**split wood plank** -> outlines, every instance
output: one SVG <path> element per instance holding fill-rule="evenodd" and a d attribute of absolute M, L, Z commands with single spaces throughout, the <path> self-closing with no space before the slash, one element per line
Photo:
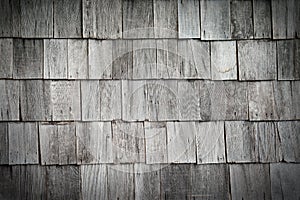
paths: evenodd
<path fill-rule="evenodd" d="M 230 0 L 221 1 L 201 0 L 200 3 L 201 3 L 200 8 L 201 18 L 200 16 L 201 22 L 201 39 L 204 40 L 223 40 L 230 39 L 231 35 L 230 26 Z"/>
<path fill-rule="evenodd" d="M 157 57 L 157 62 L 156 60 L 157 66 L 157 78 L 168 79 L 176 78 L 180 78 L 180 74 L 178 52 L 178 44 L 176 39 L 159 39 L 161 40 L 156 40 L 156 45 L 157 53 L 156 51 Z"/>
<path fill-rule="evenodd" d="M 134 172 L 133 165 L 131 164 L 126 164 L 121 165 L 107 166 L 108 180 L 108 199 L 134 199 Z"/>
<path fill-rule="evenodd" d="M 231 194 L 233 200 L 244 199 L 271 199 L 271 193 L 270 176 L 269 172 L 270 168 L 268 164 L 237 164 L 233 165 L 230 165 Z"/>
<path fill-rule="evenodd" d="M 80 82 L 76 81 L 53 81 L 50 83 L 51 91 L 51 98 L 53 117 L 53 121 L 66 120 L 80 120 L 81 118 L 80 103 Z"/>
<path fill-rule="evenodd" d="M 154 8 L 154 32 L 155 38 L 177 38 L 178 36 L 177 28 L 178 26 L 178 17 L 177 4 L 176 0 L 171 0 L 167 1 L 163 0 L 153 0 Z M 198 9 L 198 13 L 199 15 L 199 11 Z"/>
<path fill-rule="evenodd" d="M 253 41 L 248 40 L 248 41 L 237 41 L 238 47 L 238 52 L 239 74 L 239 80 L 272 80 L 276 79 L 276 43 L 273 41 L 258 41 L 251 40 Z"/>
<path fill-rule="evenodd" d="M 158 81 L 147 81 L 145 86 L 146 96 L 146 118 L 150 120 L 151 121 L 161 121 L 178 120 L 179 115 L 178 106 L 178 87 L 177 82 L 176 80 L 164 81 L 160 80 Z"/>
<path fill-rule="evenodd" d="M 76 164 L 76 147 L 75 124 L 40 124 L 39 129 L 40 137 L 41 165 L 50 165 L 57 164 L 61 165 L 72 164 Z"/>
<path fill-rule="evenodd" d="M 300 19 L 296 19 L 299 18 L 297 12 L 299 12 L 299 2 L 296 0 L 291 0 L 287 1 L 283 0 L 272 0 L 271 4 L 272 8 L 272 22 L 273 28 L 272 26 L 273 34 L 273 39 L 283 39 L 294 38 L 299 35 L 299 28 L 296 27 L 299 25 Z"/>
<path fill-rule="evenodd" d="M 114 39 L 121 38 L 122 34 L 122 0 L 114 0 L 110 1 L 102 0 L 83 0 L 83 37 L 86 38 Z"/>
<path fill-rule="evenodd" d="M 204 198 L 207 199 L 219 199 L 230 200 L 230 189 L 229 170 L 229 166 L 224 164 L 213 164 L 211 165 L 192 165 L 191 170 L 191 198 L 196 200 L 200 200 Z"/>
<path fill-rule="evenodd" d="M 11 0 L 4 0 L 0 1 L 0 37 L 12 37 L 13 35 L 13 28 L 14 24 L 12 23 L 13 17 L 13 7 L 11 4 Z"/>
<path fill-rule="evenodd" d="M 211 45 L 211 66 L 212 80 L 237 80 L 237 66 L 236 47 L 236 42 L 234 41 L 222 41 L 220 42 L 216 41 L 210 43 Z"/>
<path fill-rule="evenodd" d="M 3 199 L 20 199 L 19 192 L 16 191 L 16 188 L 20 185 L 17 185 L 17 179 L 19 175 L 14 168 L 18 167 L 19 169 L 19 166 L 14 167 L 5 165 L 4 166 L 0 166 L 0 198 Z"/>
<path fill-rule="evenodd" d="M 80 192 L 80 171 L 79 166 L 47 166 L 47 178 L 48 176 L 47 183 L 47 199 L 70 199 L 79 200 L 81 195 Z"/>
<path fill-rule="evenodd" d="M 101 116 L 100 96 L 100 86 L 99 81 L 89 80 L 84 80 L 86 81 L 81 81 L 81 103 L 82 119 L 83 121 L 87 121 L 100 120 Z"/>
<path fill-rule="evenodd" d="M 278 72 L 278 79 L 281 80 L 300 80 L 300 40 L 278 40 L 277 43 L 277 52 Z"/>
<path fill-rule="evenodd" d="M 76 127 L 77 149 L 77 164 L 85 164 L 106 163 L 113 163 L 112 135 L 111 124 L 110 122 L 90 122 L 88 123 L 76 123 Z"/>
<path fill-rule="evenodd" d="M 153 38 L 154 36 L 154 19 L 153 4 L 153 0 L 126 0 L 124 1 L 123 2 L 123 38 L 128 38 L 132 39 L 141 38 Z"/>
<path fill-rule="evenodd" d="M 164 200 L 177 200 L 188 199 L 189 196 L 191 192 L 191 165 L 187 164 L 174 165 L 172 164 L 161 169 L 161 199 Z"/>
<path fill-rule="evenodd" d="M 107 165 L 102 164 L 102 165 L 96 164 L 98 165 L 83 165 L 80 167 L 81 175 L 81 186 L 82 198 L 85 199 L 99 199 L 108 200 L 108 195 L 107 191 L 108 187 Z"/>
<path fill-rule="evenodd" d="M 290 120 L 294 119 L 293 112 L 294 114 L 295 109 L 293 106 L 293 99 L 292 101 L 293 91 L 290 89 L 292 88 L 291 83 L 292 82 L 286 81 L 277 81 L 273 82 L 273 90 L 275 102 L 275 113 L 277 113 L 278 119 L 283 120 Z"/>
<path fill-rule="evenodd" d="M 276 140 L 276 150 L 277 160 L 281 161 L 290 162 L 299 162 L 300 160 L 300 151 L 299 147 L 300 143 L 300 134 L 299 136 L 300 130 L 300 122 L 298 121 L 280 121 L 282 122 L 277 122 L 278 132 L 278 140 Z"/>
<path fill-rule="evenodd" d="M 13 72 L 13 39 L 0 39 L 0 78 L 12 78 Z"/>
<path fill-rule="evenodd" d="M 133 67 L 133 41 L 131 40 L 113 40 L 112 43 L 112 78 L 115 79 L 132 79 Z"/>
<path fill-rule="evenodd" d="M 89 67 L 88 65 L 89 78 L 92 79 L 111 79 L 112 75 L 112 62 L 113 64 L 112 55 L 112 40 L 89 40 L 88 43 L 88 59 Z"/>
<path fill-rule="evenodd" d="M 37 164 L 39 163 L 38 152 L 38 127 L 36 123 L 9 123 L 8 125 L 8 129 L 9 151 L 9 164 L 13 165 L 18 164 Z"/>
<path fill-rule="evenodd" d="M 44 63 L 43 59 L 44 51 L 43 40 L 39 39 L 29 40 L 31 39 L 14 39 L 13 44 L 13 61 L 14 65 L 13 70 L 13 77 L 17 79 L 22 79 L 31 78 L 29 79 L 42 78 L 43 76 L 43 71 Z"/>
<path fill-rule="evenodd" d="M 145 81 L 141 80 L 142 81 L 129 81 L 126 80 L 122 81 L 122 119 L 126 121 L 142 121 L 146 119 L 146 106 L 145 85 Z"/>
<path fill-rule="evenodd" d="M 216 122 L 204 122 L 196 123 L 196 129 L 197 127 L 196 136 L 196 142 L 197 164 L 208 163 L 225 163 L 226 161 L 225 145 L 224 134 L 224 122 L 218 121 Z"/>
<path fill-rule="evenodd" d="M 179 38 L 200 38 L 200 9 L 199 0 L 178 0 L 178 32 Z"/>
<path fill-rule="evenodd" d="M 68 54 L 67 56 L 68 60 L 68 78 L 71 79 L 87 79 L 88 77 L 88 47 L 87 40 L 68 39 L 68 45 L 67 50 L 68 48 Z"/>
<path fill-rule="evenodd" d="M 13 80 L 0 80 L 0 121 L 17 120 L 21 119 L 20 118 L 20 107 L 19 102 L 20 98 L 19 85 L 20 85 L 19 81 Z"/>
<path fill-rule="evenodd" d="M 163 163 L 167 163 L 168 161 L 167 148 L 167 126 L 165 122 L 144 122 L 145 130 L 145 134 L 146 154 L 146 163 L 148 164 Z"/>
<path fill-rule="evenodd" d="M 197 132 L 195 123 L 193 122 L 167 122 L 167 141 L 168 159 L 168 163 L 196 163 L 196 132 Z"/>
<path fill-rule="evenodd" d="M 259 0 L 254 0 L 253 3 L 253 20 L 254 34 L 254 38 L 257 39 L 267 38 L 271 38 L 272 34 L 271 14 L 271 0 L 263 0 L 265 1 Z"/>
<path fill-rule="evenodd" d="M 156 78 L 157 76 L 157 72 L 156 59 L 157 55 L 156 48 L 156 41 L 154 40 L 134 40 L 133 43 L 133 70 L 132 75 L 133 73 L 133 79 L 147 79 Z"/>
<path fill-rule="evenodd" d="M 300 118 L 300 105 L 299 101 L 300 97 L 300 81 L 293 81 L 291 82 L 292 100 L 292 112 L 293 110 L 292 114 L 293 114 L 292 118 L 295 119 L 299 120 Z"/>
<path fill-rule="evenodd" d="M 58 1 L 54 0 L 54 32 L 54 37 L 57 38 L 81 38 L 82 36 L 82 1 L 80 0 L 60 0 Z"/>
<path fill-rule="evenodd" d="M 55 0 L 33 0 L 35 1 L 27 0 L 22 0 L 21 2 L 20 0 L 21 16 L 21 37 L 26 38 L 52 38 L 53 36 L 53 1 Z"/>
<path fill-rule="evenodd" d="M 275 163 L 270 165 L 271 183 L 271 189 L 272 199 L 276 200 L 283 199 L 299 199 L 300 197 L 300 190 L 299 192 L 300 184 L 299 179 L 300 175 L 299 164 L 276 163 Z"/>
<path fill-rule="evenodd" d="M 159 172 L 160 166 L 158 165 L 148 165 L 139 163 L 134 165 L 134 172 L 135 192 L 135 199 L 148 199 L 159 200 L 160 198 L 160 170 Z"/>
<path fill-rule="evenodd" d="M 253 38 L 253 23 L 252 0 L 242 0 L 244 1 L 236 0 L 231 0 L 230 2 L 230 6 L 231 20 L 230 18 L 231 24 L 231 38 L 234 39 L 242 39 Z"/>
<path fill-rule="evenodd" d="M 145 163 L 145 139 L 144 128 L 143 123 L 139 122 L 135 123 L 132 123 L 117 121 L 112 122 L 113 145 L 114 163 Z"/>
<path fill-rule="evenodd" d="M 0 153 L 1 151 L 0 158 L 0 165 L 7 165 L 9 162 L 9 144 L 8 127 L 8 123 L 4 122 L 0 123 Z M 1 198 L 1 193 L 0 196 Z M 1 181 L 1 177 L 0 179 Z M 0 184 L 1 186 L 1 182 Z"/>
<path fill-rule="evenodd" d="M 20 102 L 21 112 L 21 116 L 23 120 L 28 121 L 44 121 L 42 120 L 50 121 L 52 118 L 51 100 L 50 87 L 50 81 L 34 80 L 27 80 L 25 81 L 21 81 L 20 84 L 21 91 L 20 94 L 21 101 Z"/>
<path fill-rule="evenodd" d="M 276 146 L 277 133 L 276 128 L 274 122 L 257 122 L 235 121 L 230 122 L 225 122 L 226 140 L 227 154 L 227 158 L 228 162 L 240 163 L 245 162 L 258 162 L 262 163 L 271 162 L 277 162 L 275 144 Z"/>
<path fill-rule="evenodd" d="M 210 59 L 210 49 L 209 42 L 202 41 L 196 40 L 178 40 L 178 54 L 180 73 L 182 78 L 187 79 L 191 78 L 192 79 L 200 79 L 198 78 L 205 79 L 209 79 L 211 78 Z"/>
<path fill-rule="evenodd" d="M 66 39 L 45 39 L 44 42 L 44 78 L 47 79 L 65 79 L 69 76 L 67 74 L 68 72 L 68 43 Z"/>
<path fill-rule="evenodd" d="M 245 82 L 225 81 L 227 82 L 217 81 L 200 81 L 200 113 L 201 119 L 205 121 L 212 120 L 248 120 L 248 111 L 247 88 L 247 83 Z"/>

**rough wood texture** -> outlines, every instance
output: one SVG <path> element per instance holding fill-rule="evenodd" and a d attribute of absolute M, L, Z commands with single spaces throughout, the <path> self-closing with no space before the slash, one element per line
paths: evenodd
<path fill-rule="evenodd" d="M 199 12 L 200 7 L 199 4 L 199 0 L 178 0 L 178 32 L 179 38 L 200 38 L 200 16 Z"/>
<path fill-rule="evenodd" d="M 101 116 L 100 96 L 100 86 L 99 81 L 95 81 L 87 80 L 85 81 L 81 81 L 81 105 L 82 117 L 82 121 L 87 121 L 100 120 Z"/>
<path fill-rule="evenodd" d="M 0 39 L 0 78 L 12 78 L 13 72 L 13 40 L 11 39 Z M 1 27 L 1 23 L 0 25 Z"/>
<path fill-rule="evenodd" d="M 8 129 L 9 151 L 9 164 L 13 165 L 18 164 L 37 164 L 39 163 L 38 154 L 38 127 L 36 123 L 9 123 L 8 125 Z"/>
<path fill-rule="evenodd" d="M 299 31 L 299 28 L 298 28 L 300 19 L 298 18 L 297 20 L 297 12 L 299 12 L 299 6 L 298 8 L 299 2 L 296 0 L 288 0 L 290 1 L 282 0 L 272 0 L 271 4 L 272 6 L 272 20 L 273 38 L 276 39 L 281 39 L 294 38 L 296 35 L 299 36 L 299 32 L 297 34 L 296 30 Z"/>
<path fill-rule="evenodd" d="M 110 1 L 102 0 L 83 0 L 83 37 L 88 38 L 112 39 L 120 38 L 122 35 L 122 0 L 114 0 Z"/>
<path fill-rule="evenodd" d="M 133 70 L 132 75 L 133 73 L 133 79 L 146 79 L 155 78 L 157 77 L 157 73 L 156 58 L 157 57 L 156 52 L 156 41 L 154 40 L 134 40 L 133 43 Z"/>
<path fill-rule="evenodd" d="M 71 79 L 84 79 L 88 78 L 88 53 L 87 40 L 83 40 L 69 39 L 68 42 L 68 56 L 67 54 L 68 62 L 68 78 Z"/>
<path fill-rule="evenodd" d="M 115 163 L 145 163 L 145 141 L 144 128 L 143 123 L 137 122 L 139 123 L 134 123 L 120 122 L 116 121 L 118 122 L 112 122 L 113 140 L 114 162 Z"/>
<path fill-rule="evenodd" d="M 51 99 L 53 115 L 53 121 L 64 120 L 80 120 L 81 118 L 80 103 L 80 84 L 79 82 L 71 81 L 53 81 L 50 86 L 51 88 Z"/>
<path fill-rule="evenodd" d="M 197 127 L 196 136 L 196 142 L 197 164 L 206 163 L 222 163 L 226 162 L 225 151 L 224 129 L 224 122 L 203 122 L 197 123 L 196 121 L 196 129 Z"/>
<path fill-rule="evenodd" d="M 67 40 L 63 39 L 59 40 L 55 39 L 45 39 L 44 42 L 44 78 L 47 79 L 65 79 L 69 76 L 67 75 L 68 71 L 68 52 L 67 54 L 68 49 L 68 45 Z"/>
<path fill-rule="evenodd" d="M 237 121 L 234 122 L 225 122 L 226 141 L 227 153 L 227 158 L 228 162 L 240 163 L 243 162 L 276 162 L 276 142 L 277 133 L 275 125 L 273 122 L 255 122 Z"/>
<path fill-rule="evenodd" d="M 252 41 L 238 41 L 238 51 L 239 73 L 239 80 L 272 80 L 276 78 L 276 43 L 273 41 Z"/>
<path fill-rule="evenodd" d="M 299 176 L 300 176 L 299 164 L 298 164 L 297 164 L 275 163 L 277 164 L 271 164 L 270 168 L 271 180 L 271 187 L 272 199 L 276 200 L 283 199 L 299 199 L 300 197 L 300 192 L 298 188 L 300 188 Z"/>
<path fill-rule="evenodd" d="M 241 164 L 237 165 L 230 165 L 231 194 L 233 200 L 244 199 L 271 199 L 271 195 L 270 176 L 269 172 L 270 168 L 268 164 Z"/>
<path fill-rule="evenodd" d="M 21 116 L 23 120 L 28 121 L 44 121 L 42 120 L 50 121 L 52 118 L 51 100 L 50 85 L 50 81 L 34 80 L 27 80 L 25 81 L 21 81 L 20 84 L 20 98 Z"/>
<path fill-rule="evenodd" d="M 168 159 L 168 163 L 195 163 L 196 161 L 196 127 L 194 122 L 168 122 L 167 125 L 167 143 Z"/>
<path fill-rule="evenodd" d="M 243 82 L 237 82 L 229 81 L 225 82 L 217 81 L 200 81 L 200 111 L 201 119 L 206 121 L 209 120 L 239 120 L 244 119 L 244 120 L 248 119 L 248 111 L 247 88 L 247 83 Z"/>
<path fill-rule="evenodd" d="M 123 1 L 123 38 L 153 38 L 154 36 L 154 19 L 153 4 L 153 0 L 127 0 Z"/>
<path fill-rule="evenodd" d="M 177 38 L 178 36 L 177 28 L 178 26 L 178 15 L 177 4 L 176 0 L 171 0 L 167 1 L 163 0 L 153 0 L 154 8 L 154 32 L 155 38 Z M 199 13 L 199 8 L 198 10 L 198 15 Z"/>
<path fill-rule="evenodd" d="M 53 0 L 22 0 L 21 2 L 20 0 L 21 18 L 21 37 L 28 38 L 45 38 L 53 37 Z"/>
<path fill-rule="evenodd" d="M 300 143 L 300 134 L 299 136 L 300 130 L 300 122 L 298 121 L 283 121 L 277 123 L 278 131 L 278 140 L 276 140 L 276 150 L 277 160 L 281 161 L 290 162 L 299 162 L 300 160 L 300 151 L 299 147 Z"/>
<path fill-rule="evenodd" d="M 148 164 L 161 163 L 167 163 L 168 161 L 167 148 L 167 127 L 165 122 L 146 122 L 144 123 L 145 129 L 145 134 L 146 154 L 146 163 Z"/>
<path fill-rule="evenodd" d="M 292 99 L 293 93 L 293 91 L 291 91 L 291 83 L 287 81 L 279 81 L 277 82 L 273 82 L 273 91 L 275 102 L 275 113 L 277 114 L 277 118 L 281 120 L 289 120 L 294 119 L 293 114 L 295 110 L 295 109 L 292 104 L 294 103 Z"/>
<path fill-rule="evenodd" d="M 178 59 L 181 77 L 184 78 L 191 78 L 193 79 L 198 78 L 205 79 L 209 79 L 211 78 L 210 69 L 210 49 L 209 44 L 210 43 L 196 40 L 178 40 Z"/>
<path fill-rule="evenodd" d="M 201 15 L 200 19 L 201 21 L 201 39 L 206 40 L 223 40 L 228 39 L 231 37 L 230 26 L 230 0 L 218 1 L 205 0 L 201 0 L 200 3 Z"/>
<path fill-rule="evenodd" d="M 271 18 L 271 0 L 254 0 L 253 3 L 253 18 L 254 34 L 254 38 L 256 39 L 267 38 L 271 38 L 272 33 Z"/>
<path fill-rule="evenodd" d="M 186 164 L 184 165 L 173 165 L 171 164 L 161 169 L 161 198 L 159 199 L 166 200 L 177 200 L 188 199 L 189 196 L 191 191 L 191 165 Z"/>
<path fill-rule="evenodd" d="M 133 67 L 133 41 L 131 40 L 113 40 L 112 43 L 112 78 L 115 79 L 132 79 Z"/>
<path fill-rule="evenodd" d="M 135 195 L 135 199 L 148 199 L 159 200 L 160 198 L 160 175 L 159 166 L 157 165 L 134 164 L 134 169 Z"/>
<path fill-rule="evenodd" d="M 146 94 L 146 113 L 147 111 L 146 119 L 148 119 L 151 121 L 165 121 L 174 120 L 178 119 L 179 114 L 178 109 L 178 90 L 177 81 L 173 80 L 169 81 L 147 81 L 145 86 Z"/>
<path fill-rule="evenodd" d="M 15 120 L 19 120 L 20 118 L 20 110 L 19 112 L 20 107 L 19 102 L 20 98 L 19 85 L 19 81 L 5 80 L 0 80 L 0 121 Z"/>
<path fill-rule="evenodd" d="M 226 200 L 230 199 L 229 186 L 230 186 L 229 173 L 229 169 L 228 165 L 222 164 L 217 164 L 219 165 L 213 164 L 215 165 L 192 165 L 191 170 L 191 187 L 192 185 L 191 194 L 191 198 L 195 200 L 210 199 L 222 199 Z"/>
<path fill-rule="evenodd" d="M 40 140 L 41 165 L 49 165 L 58 164 L 62 165 L 71 164 L 76 164 L 76 147 L 75 128 L 75 124 L 53 124 L 55 125 L 47 124 L 40 124 L 39 128 Z"/>
<path fill-rule="evenodd" d="M 134 199 L 134 182 L 133 165 L 127 164 L 126 165 L 122 165 L 108 166 L 108 195 L 108 199 Z"/>
<path fill-rule="evenodd" d="M 212 80 L 236 80 L 237 78 L 237 68 L 236 47 L 236 42 L 234 41 L 229 41 L 219 42 L 215 41 L 217 42 L 211 42 L 211 66 Z"/>
<path fill-rule="evenodd" d="M 236 0 L 231 0 L 230 2 L 231 26 L 231 38 L 236 39 L 240 39 L 253 38 L 253 27 L 252 4 L 252 0 L 242 0 L 244 1 Z"/>
<path fill-rule="evenodd" d="M 281 80 L 299 80 L 300 78 L 300 40 L 280 40 L 278 41 L 277 42 L 277 52 L 278 72 L 278 79 Z"/>
<path fill-rule="evenodd" d="M 80 0 L 60 0 L 58 1 L 54 0 L 54 37 L 57 38 L 78 38 L 82 37 L 82 1 Z"/>
<path fill-rule="evenodd" d="M 48 166 L 47 169 L 47 190 L 51 192 L 47 192 L 47 199 L 72 199 L 77 200 L 81 199 L 80 196 L 80 171 L 79 166 Z"/>
<path fill-rule="evenodd" d="M 89 77 L 91 79 L 110 79 L 112 76 L 112 61 L 113 63 L 112 56 L 112 41 L 110 40 L 89 40 L 88 45 L 89 46 L 88 53 L 88 59 L 89 67 L 88 65 Z"/>
<path fill-rule="evenodd" d="M 111 123 L 109 122 L 92 122 L 88 123 L 77 123 L 76 126 L 77 148 L 77 163 L 80 164 L 103 163 L 112 163 L 113 161 L 112 137 Z"/>
<path fill-rule="evenodd" d="M 0 165 L 8 164 L 9 162 L 9 144 L 8 127 L 8 123 L 0 123 L 0 153 L 1 151 L 0 158 Z M 1 198 L 1 193 L 0 196 Z M 1 186 L 1 182 L 0 184 Z"/>
<path fill-rule="evenodd" d="M 122 81 L 122 119 L 128 121 L 143 121 L 146 117 L 146 107 L 145 86 L 145 81 Z"/>
<path fill-rule="evenodd" d="M 12 22 L 13 18 L 12 6 L 10 2 L 12 1 L 10 0 L 4 0 L 0 1 L 0 37 L 11 37 L 13 34 L 13 23 L 9 23 L 7 22 Z"/>
<path fill-rule="evenodd" d="M 300 118 L 300 106 L 299 102 L 300 96 L 300 81 L 293 81 L 291 82 L 292 100 L 292 109 L 293 119 L 295 119 L 299 120 Z"/>
<path fill-rule="evenodd" d="M 83 165 L 80 167 L 81 175 L 81 183 L 82 199 L 101 199 L 106 200 L 108 199 L 108 195 L 107 191 L 108 187 L 107 172 L 107 166 L 105 165 Z"/>
<path fill-rule="evenodd" d="M 43 40 L 37 40 L 39 39 L 34 40 L 24 39 L 14 39 L 13 44 L 13 61 L 14 65 L 13 72 L 13 77 L 17 79 L 21 79 L 32 78 L 30 79 L 38 78 L 42 78 L 43 76 L 43 50 L 44 52 Z"/>

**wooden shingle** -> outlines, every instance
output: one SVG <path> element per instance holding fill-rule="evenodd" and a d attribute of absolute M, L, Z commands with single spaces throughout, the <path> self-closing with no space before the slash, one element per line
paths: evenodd
<path fill-rule="evenodd" d="M 88 51 L 87 40 L 68 39 L 68 56 L 67 54 L 68 62 L 68 78 L 71 79 L 84 79 L 88 78 Z"/>
<path fill-rule="evenodd" d="M 77 164 L 105 163 L 113 163 L 112 141 L 112 137 L 111 122 L 90 122 L 88 123 L 76 123 L 76 127 L 77 149 Z"/>
<path fill-rule="evenodd" d="M 131 40 L 113 40 L 112 43 L 112 78 L 115 79 L 132 79 L 133 67 L 133 41 Z"/>
<path fill-rule="evenodd" d="M 0 80 L 0 121 L 15 120 L 19 120 L 20 116 L 20 110 L 19 112 L 20 107 L 19 103 L 20 97 L 19 86 L 20 82 L 19 81 L 5 80 Z"/>
<path fill-rule="evenodd" d="M 0 153 L 1 151 L 0 158 L 0 165 L 8 164 L 9 162 L 9 144 L 8 127 L 8 123 L 4 122 L 0 123 Z M 1 198 L 1 194 L 0 196 Z"/>
<path fill-rule="evenodd" d="M 295 119 L 299 120 L 300 118 L 300 105 L 299 101 L 300 97 L 300 81 L 292 81 L 291 83 L 292 99 L 292 109 L 291 107 L 292 113 L 292 118 Z"/>
<path fill-rule="evenodd" d="M 122 35 L 122 0 L 114 0 L 110 1 L 102 0 L 83 0 L 83 37 L 88 38 L 112 39 L 120 38 Z"/>
<path fill-rule="evenodd" d="M 265 1 L 258 0 L 254 0 L 253 3 L 253 20 L 254 34 L 254 38 L 256 39 L 267 38 L 271 38 L 272 33 L 271 14 L 271 0 L 263 0 Z"/>
<path fill-rule="evenodd" d="M 0 39 L 0 78 L 12 78 L 13 72 L 13 39 Z"/>
<path fill-rule="evenodd" d="M 13 36 L 13 29 L 14 23 L 9 23 L 7 22 L 12 22 L 13 18 L 13 7 L 11 4 L 11 0 L 4 0 L 0 1 L 0 37 L 9 37 Z"/>
<path fill-rule="evenodd" d="M 82 121 L 87 121 L 100 120 L 101 116 L 100 96 L 100 86 L 99 81 L 89 80 L 85 80 L 87 81 L 81 81 L 81 105 L 82 117 Z"/>
<path fill-rule="evenodd" d="M 100 106 L 101 114 L 100 119 L 103 120 L 112 120 L 121 119 L 121 82 L 119 81 L 100 81 Z"/>

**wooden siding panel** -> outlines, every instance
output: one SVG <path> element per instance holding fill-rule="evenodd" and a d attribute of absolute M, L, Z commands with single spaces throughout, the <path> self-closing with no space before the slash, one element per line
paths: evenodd
<path fill-rule="evenodd" d="M 14 65 L 13 70 L 13 77 L 17 79 L 22 79 L 31 78 L 29 79 L 42 78 L 43 76 L 43 71 L 44 63 L 43 59 L 44 51 L 43 40 L 35 39 L 36 40 L 22 39 L 14 39 L 13 42 L 13 61 Z"/>
<path fill-rule="evenodd" d="M 19 85 L 19 81 L 5 80 L 0 80 L 0 121 L 17 120 L 21 119 L 20 118 L 20 107 L 19 102 L 20 98 Z"/>
<path fill-rule="evenodd" d="M 99 81 L 95 81 L 85 80 L 86 81 L 81 81 L 81 103 L 82 119 L 83 121 L 87 121 L 100 120 L 101 116 L 100 107 L 101 109 L 100 102 L 100 86 Z"/>
<path fill-rule="evenodd" d="M 259 0 L 254 0 L 253 3 L 253 12 L 254 38 L 256 39 L 267 38 L 271 38 L 272 34 L 271 14 L 271 0 L 263 0 L 265 1 Z"/>
<path fill-rule="evenodd" d="M 68 56 L 67 54 L 68 62 L 68 78 L 71 79 L 84 79 L 88 78 L 88 51 L 87 40 L 68 39 Z"/>
<path fill-rule="evenodd" d="M 212 79 L 215 80 L 236 80 L 237 78 L 237 67 L 236 46 L 236 42 L 234 41 L 229 41 L 219 42 L 215 41 L 217 42 L 211 42 L 211 67 Z"/>
<path fill-rule="evenodd" d="M 300 105 L 299 101 L 300 97 L 300 81 L 293 81 L 291 82 L 292 100 L 292 114 L 293 114 L 292 118 L 295 119 L 299 120 L 300 118 Z"/>
<path fill-rule="evenodd" d="M 11 4 L 11 0 L 4 0 L 0 1 L 0 37 L 12 37 L 13 35 L 13 26 L 14 24 L 12 23 L 13 17 L 13 7 Z M 8 23 L 9 22 L 11 23 Z"/>
<path fill-rule="evenodd" d="M 111 122 L 91 122 L 89 123 L 77 123 L 76 126 L 77 148 L 77 163 L 80 164 L 103 163 L 113 163 L 112 141 L 112 137 Z"/>
<path fill-rule="evenodd" d="M 133 41 L 131 40 L 113 40 L 112 43 L 112 78 L 115 79 L 132 79 L 133 67 Z"/>
<path fill-rule="evenodd" d="M 88 38 L 112 39 L 121 38 L 122 34 L 122 0 L 114 0 L 110 1 L 102 0 L 93 0 L 91 1 L 87 0 L 83 0 L 83 37 Z"/>
<path fill-rule="evenodd" d="M 9 144 L 8 127 L 8 123 L 3 122 L 1 123 L 0 124 L 0 153 L 1 151 L 0 158 L 0 165 L 7 165 L 9 162 Z M 1 181 L 1 177 L 0 179 Z M 0 196 L 1 198 L 1 194 Z"/>
<path fill-rule="evenodd" d="M 70 124 L 60 126 L 62 125 L 57 126 L 58 141 L 59 145 L 58 151 L 59 163 L 57 164 L 61 165 L 76 164 L 76 151 L 77 153 L 76 146 L 76 145 L 75 124 Z"/>
<path fill-rule="evenodd" d="M 13 72 L 13 39 L 0 39 L 0 78 L 12 78 Z"/>
<path fill-rule="evenodd" d="M 225 151 L 224 128 L 224 122 L 218 121 L 220 122 L 204 122 L 196 123 L 196 129 L 197 127 L 196 136 L 196 142 L 197 164 L 208 163 L 222 163 L 226 162 Z"/>

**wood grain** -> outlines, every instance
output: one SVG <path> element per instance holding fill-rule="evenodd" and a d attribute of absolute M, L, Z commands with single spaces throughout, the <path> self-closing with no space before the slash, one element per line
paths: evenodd
<path fill-rule="evenodd" d="M 105 1 L 107 0 L 83 0 L 83 37 L 88 38 L 112 39 L 121 38 L 122 34 L 122 0 Z"/>
<path fill-rule="evenodd" d="M 254 34 L 254 38 L 256 39 L 267 38 L 271 38 L 272 34 L 272 27 L 271 20 L 272 22 L 271 15 L 271 0 L 267 0 L 263 1 L 259 0 L 254 0 L 253 3 L 253 20 Z"/>
<path fill-rule="evenodd" d="M 3 122 L 1 123 L 0 124 L 0 152 L 1 150 L 0 159 L 0 165 L 7 165 L 9 162 L 9 144 L 8 127 L 8 123 Z M 1 194 L 0 196 L 1 198 Z"/>
<path fill-rule="evenodd" d="M 11 39 L 0 39 L 0 78 L 12 78 L 13 72 L 13 40 Z"/>
<path fill-rule="evenodd" d="M 113 161 L 112 135 L 111 124 L 110 122 L 91 122 L 87 123 L 76 123 L 76 127 L 77 149 L 77 164 L 112 163 Z"/>
<path fill-rule="evenodd" d="M 292 100 L 292 109 L 293 119 L 298 119 L 299 121 L 300 117 L 300 106 L 299 102 L 300 96 L 300 81 L 293 81 L 291 82 Z"/>
<path fill-rule="evenodd" d="M 0 80 L 0 121 L 15 120 L 19 120 L 20 118 L 20 110 L 19 112 L 20 107 L 19 102 L 20 98 L 20 94 L 19 90 L 20 86 L 20 82 L 15 80 Z"/>
<path fill-rule="evenodd" d="M 82 119 L 83 121 L 87 121 L 100 120 L 101 116 L 100 96 L 100 86 L 99 81 L 91 80 L 83 80 L 85 81 L 81 81 L 81 103 Z"/>
<path fill-rule="evenodd" d="M 133 41 L 131 40 L 113 40 L 112 43 L 112 78 L 115 79 L 132 79 L 133 67 Z"/>
<path fill-rule="evenodd" d="M 0 2 L 0 37 L 9 37 L 13 36 L 13 28 L 14 24 L 13 23 L 9 23 L 7 22 L 12 22 L 13 18 L 13 7 L 11 4 L 11 0 L 3 0 L 1 1 Z"/>
<path fill-rule="evenodd" d="M 68 39 L 68 56 L 67 54 L 68 62 L 68 78 L 71 79 L 84 79 L 88 78 L 88 51 L 87 40 Z"/>

